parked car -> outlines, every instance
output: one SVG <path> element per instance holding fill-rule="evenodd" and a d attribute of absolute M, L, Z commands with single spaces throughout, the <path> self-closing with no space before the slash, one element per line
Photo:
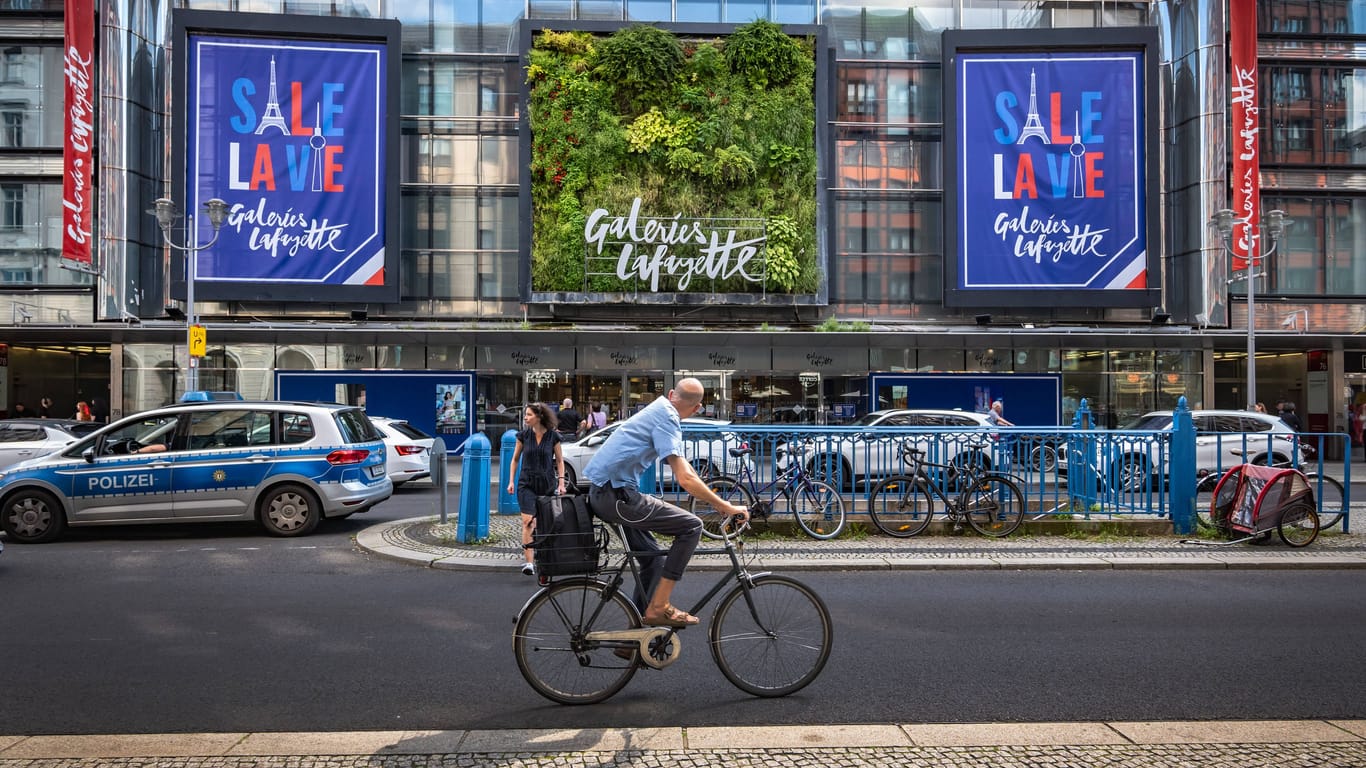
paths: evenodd
<path fill-rule="evenodd" d="M 411 425 L 408 421 L 383 417 L 369 416 L 370 420 L 378 427 L 383 436 L 387 451 L 387 473 L 395 488 L 410 480 L 424 478 L 430 476 L 430 456 L 435 437 Z"/>
<path fill-rule="evenodd" d="M 50 454 L 105 426 L 99 423 L 60 419 L 14 419 L 0 422 L 0 470 L 22 461 Z"/>
<path fill-rule="evenodd" d="M 274 536 L 296 536 L 310 533 L 324 517 L 338 518 L 365 511 L 391 496 L 393 486 L 385 470 L 386 451 L 381 434 L 360 408 L 331 404 L 280 402 L 205 401 L 173 405 L 126 417 L 49 455 L 22 462 L 0 471 L 0 526 L 12 542 L 33 543 L 55 540 L 69 526 L 138 523 L 255 520 Z"/>
<path fill-rule="evenodd" d="M 1298 439 L 1298 434 L 1276 415 L 1234 410 L 1193 410 L 1192 415 L 1196 436 L 1196 476 L 1223 470 L 1242 463 L 1260 464 L 1290 462 L 1298 454 L 1297 460 L 1302 463 L 1313 459 L 1314 450 Z M 1148 438 L 1136 436 L 1112 442 L 1097 439 L 1095 463 L 1099 474 L 1112 487 L 1123 490 L 1138 490 L 1169 474 L 1169 468 L 1161 466 L 1171 452 L 1165 437 Z M 1166 431 L 1172 429 L 1173 411 L 1156 411 L 1142 415 L 1121 430 Z M 1059 471 L 1066 472 L 1069 468 L 1068 451 L 1063 451 L 1059 458 Z"/>
<path fill-rule="evenodd" d="M 846 487 L 869 479 L 893 474 L 906 468 L 901 452 L 903 444 L 922 451 L 927 461 L 959 468 L 974 465 L 986 468 L 993 466 L 998 436 L 985 414 L 956 410 L 916 409 L 887 409 L 868 413 L 844 427 L 913 427 L 934 428 L 921 436 L 874 431 L 834 433 L 834 438 L 807 441 L 799 447 L 783 443 L 774 450 L 775 467 L 784 470 L 796 455 L 800 455 L 808 473 L 833 484 L 838 480 Z"/>
<path fill-rule="evenodd" d="M 747 456 L 742 459 L 730 455 L 729 449 L 739 447 L 734 438 L 720 433 L 696 432 L 698 428 L 727 426 L 729 421 L 700 417 L 683 419 L 685 457 L 701 477 L 705 478 L 717 474 L 737 474 L 745 461 L 753 470 L 753 459 Z M 562 453 L 565 463 L 566 485 L 587 486 L 582 473 L 592 457 L 623 422 L 613 422 L 574 441 L 562 444 Z M 672 472 L 667 463 L 662 463 L 661 477 L 665 484 L 672 481 Z"/>

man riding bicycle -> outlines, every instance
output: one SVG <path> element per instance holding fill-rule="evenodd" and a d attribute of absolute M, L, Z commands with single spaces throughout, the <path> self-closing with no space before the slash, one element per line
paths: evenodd
<path fill-rule="evenodd" d="M 698 623 L 698 618 L 670 604 L 671 593 L 695 551 L 702 532 L 702 521 L 689 511 L 639 491 L 639 476 L 662 456 L 669 465 L 676 483 L 684 490 L 721 513 L 729 512 L 743 521 L 748 518 L 748 509 L 725 501 L 710 490 L 684 457 L 681 419 L 700 413 L 705 389 L 698 378 L 682 378 L 666 397 L 658 398 L 621 424 L 588 463 L 583 474 L 590 484 L 589 503 L 595 515 L 608 522 L 625 525 L 628 547 L 635 551 L 661 551 L 652 532 L 674 537 L 667 555 L 639 557 L 640 581 L 636 586 L 635 603 L 641 610 L 644 625 L 683 628 Z"/>

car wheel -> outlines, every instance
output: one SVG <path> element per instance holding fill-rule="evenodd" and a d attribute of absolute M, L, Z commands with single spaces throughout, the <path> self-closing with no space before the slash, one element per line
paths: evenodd
<path fill-rule="evenodd" d="M 285 484 L 271 489 L 264 495 L 260 503 L 259 514 L 261 524 L 271 535 L 283 537 L 300 536 L 310 533 L 316 528 L 321 516 L 321 505 L 309 490 L 301 486 L 293 484 Z"/>
<path fill-rule="evenodd" d="M 565 463 L 564 466 L 564 481 L 567 490 L 577 486 L 577 479 L 575 471 L 571 464 Z"/>
<path fill-rule="evenodd" d="M 1115 481 L 1114 486 L 1116 490 L 1125 491 L 1136 491 L 1144 489 L 1150 481 L 1148 462 L 1145 456 L 1133 454 L 1120 457 L 1116 462 L 1114 475 Z"/>
<path fill-rule="evenodd" d="M 62 507 L 52 495 L 39 489 L 23 489 L 8 497 L 0 514 L 0 525 L 11 541 L 18 543 L 42 543 L 54 540 L 63 532 L 66 523 Z"/>
<path fill-rule="evenodd" d="M 812 479 L 826 483 L 832 487 L 837 488 L 850 486 L 855 480 L 852 468 L 847 461 L 837 454 L 821 454 L 813 457 L 806 463 L 805 471 Z"/>

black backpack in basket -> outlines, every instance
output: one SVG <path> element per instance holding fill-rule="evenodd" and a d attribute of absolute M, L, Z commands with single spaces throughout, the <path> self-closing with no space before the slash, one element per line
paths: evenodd
<path fill-rule="evenodd" d="M 537 573 L 543 576 L 556 576 L 591 573 L 599 570 L 599 558 L 602 548 L 596 538 L 586 495 L 538 496 L 536 503 L 535 526 L 532 542 Z"/>

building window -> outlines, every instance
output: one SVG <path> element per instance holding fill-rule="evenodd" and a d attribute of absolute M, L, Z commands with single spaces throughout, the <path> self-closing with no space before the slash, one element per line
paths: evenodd
<path fill-rule="evenodd" d="M 9 230 L 21 230 L 24 226 L 24 185 L 19 183 L 5 183 L 0 185 L 0 229 Z"/>
<path fill-rule="evenodd" d="M 25 60 L 24 48 L 19 47 L 10 47 L 3 50 L 3 58 L 0 62 L 0 80 L 6 83 L 18 84 L 24 82 Z"/>
<path fill-rule="evenodd" d="M 7 108 L 0 112 L 0 148 L 20 148 L 25 146 L 24 133 L 25 113 L 19 109 Z"/>

